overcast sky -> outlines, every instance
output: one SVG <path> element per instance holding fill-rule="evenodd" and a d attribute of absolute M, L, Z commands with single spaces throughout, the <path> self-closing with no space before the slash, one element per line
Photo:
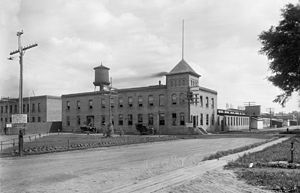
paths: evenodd
<path fill-rule="evenodd" d="M 23 29 L 22 43 L 24 46 L 37 42 L 39 46 L 26 51 L 24 58 L 24 96 L 41 95 L 58 95 L 93 91 L 94 68 L 102 63 L 111 69 L 110 74 L 113 79 L 113 86 L 119 88 L 126 88 L 158 84 L 158 80 L 166 81 L 163 77 L 153 78 L 146 78 L 153 74 L 170 70 L 181 60 L 181 37 L 182 19 L 185 19 L 185 59 L 195 71 L 201 75 L 199 82 L 200 86 L 216 90 L 218 94 L 218 108 L 225 108 L 227 103 L 236 108 L 249 101 L 262 105 L 263 112 L 269 107 L 274 107 L 276 112 L 285 111 L 299 110 L 298 103 L 299 95 L 294 94 L 284 109 L 272 101 L 281 91 L 266 80 L 270 73 L 266 56 L 258 53 L 261 46 L 257 36 L 264 30 L 269 29 L 271 25 L 277 25 L 280 18 L 281 10 L 288 2 L 296 4 L 297 0 L 286 1 L 282 0 L 172 0 L 64 0 L 0 0 L 0 96 L 18 97 L 19 68 L 18 57 L 11 61 L 7 60 L 10 52 L 17 49 L 17 31 Z"/>

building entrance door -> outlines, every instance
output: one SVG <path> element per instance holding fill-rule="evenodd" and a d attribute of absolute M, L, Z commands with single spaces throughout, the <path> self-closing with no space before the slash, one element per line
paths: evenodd
<path fill-rule="evenodd" d="M 196 120 L 197 122 L 196 117 L 197 116 L 193 116 L 193 126 L 195 129 L 197 125 L 196 124 Z"/>
<path fill-rule="evenodd" d="M 86 122 L 88 126 L 90 126 L 94 127 L 94 116 L 87 116 L 86 118 Z"/>
<path fill-rule="evenodd" d="M 221 120 L 221 131 L 224 131 L 224 126 L 225 128 L 224 124 L 224 120 Z"/>

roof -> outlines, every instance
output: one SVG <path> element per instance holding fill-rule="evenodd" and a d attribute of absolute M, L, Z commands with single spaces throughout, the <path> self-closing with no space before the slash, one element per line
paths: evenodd
<path fill-rule="evenodd" d="M 188 73 L 193 75 L 197 77 L 200 77 L 200 75 L 195 72 L 187 62 L 183 59 L 166 75 L 172 75 L 177 74 Z"/>
<path fill-rule="evenodd" d="M 102 65 L 102 62 L 101 65 L 93 68 L 96 69 L 105 69 L 109 70 L 109 68 Z"/>
<path fill-rule="evenodd" d="M 141 87 L 129 88 L 117 89 L 116 91 L 119 93 L 133 92 L 148 91 L 150 92 L 154 90 L 161 89 L 166 89 L 166 85 L 152 85 L 154 86 Z M 66 94 L 62 95 L 62 98 L 76 97 L 83 96 L 87 96 L 103 94 L 107 94 L 110 92 L 106 91 L 95 91 L 93 92 L 86 92 L 82 93 Z"/>

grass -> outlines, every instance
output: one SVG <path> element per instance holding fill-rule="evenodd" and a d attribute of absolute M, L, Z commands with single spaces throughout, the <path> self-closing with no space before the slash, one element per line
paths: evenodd
<path fill-rule="evenodd" d="M 268 163 L 272 162 L 281 161 L 286 161 L 286 162 L 290 160 L 290 155 L 291 141 L 296 139 L 299 142 L 294 143 L 295 150 L 294 153 L 294 162 L 300 164 L 300 135 L 290 138 L 290 139 L 279 144 L 274 145 L 263 150 L 262 151 L 249 154 L 239 157 L 236 161 L 230 162 L 224 167 L 228 169 L 233 169 L 239 178 L 245 181 L 250 184 L 259 186 L 263 186 L 269 189 L 281 192 L 300 192 L 300 170 L 298 169 L 276 168 L 268 167 Z M 253 163 L 253 168 L 249 168 L 249 163 Z"/>
<path fill-rule="evenodd" d="M 236 153 L 248 150 L 249 149 L 254 148 L 261 145 L 271 141 L 277 138 L 274 138 L 261 142 L 256 143 L 249 145 L 233 149 L 222 151 L 217 152 L 208 156 L 204 158 L 203 159 L 202 161 L 217 159 L 221 157 Z"/>
<path fill-rule="evenodd" d="M 164 141 L 177 139 L 176 136 L 140 136 L 136 135 L 130 136 L 118 136 L 110 138 L 106 138 L 101 135 L 95 135 L 73 134 L 62 134 L 58 135 L 52 135 L 43 137 L 31 142 L 24 142 L 24 155 L 34 154 L 55 152 L 82 149 L 92 148 L 99 147 L 105 147 L 123 145 L 142 143 L 154 142 L 159 141 Z M 11 153 L 16 151 L 19 147 L 11 148 L 4 149 L 0 155 L 1 156 L 7 156 L 11 155 Z"/>

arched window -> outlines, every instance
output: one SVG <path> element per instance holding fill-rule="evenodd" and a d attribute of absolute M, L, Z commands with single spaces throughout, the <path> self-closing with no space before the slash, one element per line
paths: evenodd
<path fill-rule="evenodd" d="M 185 99 L 186 97 L 184 93 L 180 93 L 180 104 L 181 104 L 185 103 Z"/>
<path fill-rule="evenodd" d="M 160 95 L 159 96 L 159 106 L 164 106 L 165 100 L 164 95 L 162 94 Z"/>
<path fill-rule="evenodd" d="M 149 106 L 153 106 L 154 104 L 154 100 L 153 95 L 149 95 L 148 98 L 148 102 Z"/>
<path fill-rule="evenodd" d="M 177 104 L 177 95 L 176 94 L 172 94 L 171 98 L 172 96 L 172 104 L 175 104 L 173 105 Z"/>

